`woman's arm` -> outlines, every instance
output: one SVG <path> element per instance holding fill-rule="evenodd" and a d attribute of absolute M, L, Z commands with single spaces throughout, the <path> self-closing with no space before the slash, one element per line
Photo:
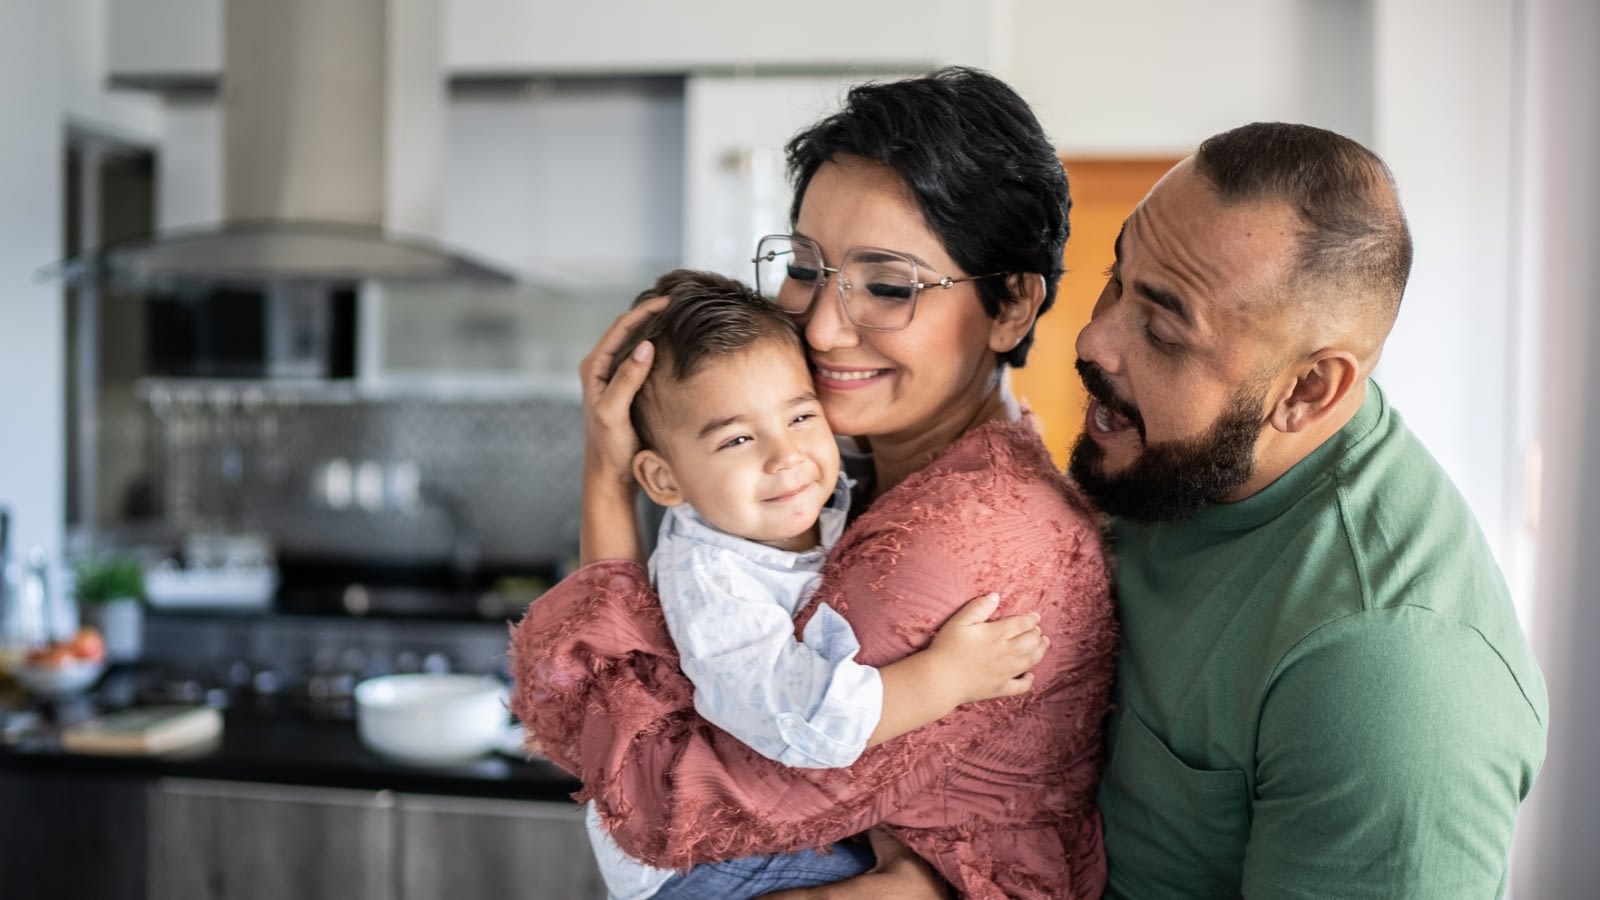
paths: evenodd
<path fill-rule="evenodd" d="M 878 670 L 855 661 L 860 645 L 849 623 L 827 606 L 819 609 L 797 641 L 791 612 L 796 598 L 774 596 L 775 591 L 799 590 L 799 581 L 780 582 L 728 549 L 670 535 L 657 549 L 653 567 L 664 617 L 683 671 L 693 684 L 695 709 L 708 721 L 731 733 L 766 757 L 795 768 L 832 768 L 852 765 L 863 750 L 933 722 L 965 703 L 1022 693 L 1032 685 L 1026 671 L 1037 664 L 1049 641 L 1037 630 L 1038 616 L 1031 613 L 998 621 L 987 621 L 999 603 L 995 594 L 979 598 L 964 606 L 942 627 L 929 648 Z"/>
<path fill-rule="evenodd" d="M 962 707 L 942 720 L 867 751 L 849 770 L 794 770 L 769 761 L 693 713 L 693 699 L 643 568 L 627 561 L 586 565 L 535 603 L 512 637 L 513 708 L 555 760 L 575 772 L 586 785 L 578 799 L 592 800 L 621 848 L 653 865 L 672 866 L 820 846 L 882 824 L 967 896 L 1090 896 L 1104 873 L 1093 800 L 1114 657 L 1115 628 L 1099 529 L 1030 434 L 1023 463 L 998 440 L 976 444 L 933 475 L 919 473 L 862 515 L 836 547 L 814 599 L 843 613 L 861 640 L 863 663 L 884 667 L 926 646 L 936 629 L 973 594 L 996 588 L 1006 613 L 1037 612 L 1052 643 L 1027 694 Z"/>
<path fill-rule="evenodd" d="M 789 769 L 766 759 L 693 713 L 692 690 L 682 672 L 642 567 L 607 562 L 577 571 L 536 602 L 513 635 L 512 665 L 518 681 L 512 707 L 557 761 L 571 769 L 586 783 L 582 799 L 594 799 L 622 848 L 654 865 L 679 866 L 759 852 L 777 852 L 836 841 L 889 819 L 936 825 L 944 814 L 936 800 L 961 754 L 1001 739 L 1016 790 L 1037 790 L 1037 779 L 1059 777 L 1057 769 L 1071 764 L 1069 749 L 1058 748 L 1070 727 L 1059 678 L 1077 659 L 1076 636 L 1062 629 L 1061 611 L 1073 598 L 1058 597 L 1045 631 L 1074 638 L 1045 660 L 1055 674 L 1022 697 L 967 706 L 934 724 L 867 751 L 848 771 Z M 973 539 L 968 522 L 905 529 L 892 522 L 844 551 L 852 561 L 830 565 L 833 592 L 849 596 L 860 613 L 852 619 L 864 647 L 874 646 L 880 666 L 923 647 L 940 624 L 965 602 L 969 579 L 949 562 L 959 554 L 993 560 L 979 577 L 1005 584 L 1004 571 L 1019 568 L 1055 572 L 1083 552 L 1077 542 L 1098 540 L 1091 525 L 1045 529 L 1019 512 L 1015 529 L 994 542 Z M 989 818 L 999 830 L 1025 809 L 998 795 L 958 814 Z M 883 563 L 866 565 L 892 548 L 899 574 L 883 584 Z M 1041 598 L 1006 597 L 1011 610 L 1027 613 Z M 1103 570 L 1082 584 L 1104 598 Z M 1080 710 L 1097 721 L 1102 708 Z M 994 515 L 975 509 L 993 528 Z M 1028 727 L 1017 730 L 1019 714 L 1027 717 Z"/>
<path fill-rule="evenodd" d="M 897 804 L 899 793 L 935 783 L 942 759 L 912 743 L 924 730 L 870 751 L 850 770 L 793 769 L 767 759 L 694 713 L 692 687 L 682 671 L 645 571 L 631 562 L 609 561 L 588 565 L 564 579 L 532 605 L 512 634 L 511 663 L 516 682 L 511 705 L 530 735 L 556 763 L 575 773 L 585 784 L 578 799 L 594 801 L 623 850 L 653 865 L 680 868 L 694 863 L 824 845 L 865 830 L 886 818 Z"/>
<path fill-rule="evenodd" d="M 627 559 L 642 563 L 645 559 L 633 504 L 638 491 L 631 472 L 632 459 L 641 447 L 629 416 L 630 405 L 651 370 L 654 348 L 649 342 L 641 342 L 608 380 L 614 358 L 630 330 L 640 321 L 666 307 L 665 297 L 645 301 L 618 318 L 580 364 L 584 412 L 584 457 L 579 557 L 581 564 L 609 559 Z"/>

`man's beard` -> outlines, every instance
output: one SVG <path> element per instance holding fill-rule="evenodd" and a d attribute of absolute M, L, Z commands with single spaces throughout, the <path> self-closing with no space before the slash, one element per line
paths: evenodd
<path fill-rule="evenodd" d="M 1262 408 L 1266 394 L 1265 384 L 1243 386 L 1234 396 L 1207 433 L 1197 438 L 1146 445 L 1138 457 L 1124 470 L 1113 475 L 1104 471 L 1105 453 L 1086 430 L 1075 442 L 1068 471 L 1088 497 L 1108 514 L 1147 524 L 1176 521 L 1189 517 L 1203 508 L 1223 501 L 1253 473 L 1255 443 L 1266 423 Z M 1144 441 L 1145 429 L 1138 411 L 1118 398 L 1103 372 L 1096 365 L 1079 360 L 1077 366 L 1089 394 L 1104 406 L 1131 421 Z"/>

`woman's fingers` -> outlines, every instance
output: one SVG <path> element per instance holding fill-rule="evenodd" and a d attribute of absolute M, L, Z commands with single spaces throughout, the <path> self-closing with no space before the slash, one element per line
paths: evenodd
<path fill-rule="evenodd" d="M 651 369 L 654 347 L 648 342 L 642 342 L 618 366 L 614 375 L 610 372 L 616 355 L 622 351 L 628 335 L 637 325 L 666 306 L 668 298 L 658 297 L 643 302 L 616 319 L 580 365 L 585 416 L 585 473 L 602 481 L 632 482 L 631 462 L 640 445 L 629 414 L 632 402 Z"/>
<path fill-rule="evenodd" d="M 641 321 L 665 308 L 668 302 L 667 297 L 656 297 L 643 302 L 617 318 L 603 334 L 595 346 L 579 365 L 586 393 L 596 386 L 603 387 L 615 356 L 621 349 L 630 331 Z"/>
<path fill-rule="evenodd" d="M 654 346 L 646 340 L 637 345 L 626 359 L 620 363 L 609 381 L 600 391 L 595 401 L 597 415 L 618 424 L 628 418 L 629 409 L 637 393 L 648 376 L 654 356 Z"/>

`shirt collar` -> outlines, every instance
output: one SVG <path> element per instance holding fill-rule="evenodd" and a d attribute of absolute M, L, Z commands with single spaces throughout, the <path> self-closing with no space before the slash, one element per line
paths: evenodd
<path fill-rule="evenodd" d="M 852 482 L 841 472 L 833 493 L 819 514 L 819 530 L 820 546 L 803 551 L 786 551 L 758 542 L 728 534 L 707 523 L 693 506 L 685 504 L 669 509 L 662 523 L 660 538 L 663 542 L 670 537 L 694 541 L 733 551 L 769 564 L 789 566 L 813 561 L 827 552 L 836 544 L 847 523 Z"/>

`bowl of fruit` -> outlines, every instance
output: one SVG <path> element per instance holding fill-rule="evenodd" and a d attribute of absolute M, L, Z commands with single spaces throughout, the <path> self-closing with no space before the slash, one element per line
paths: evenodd
<path fill-rule="evenodd" d="M 9 671 L 25 689 L 34 695 L 46 699 L 60 699 L 82 693 L 96 683 L 106 668 L 104 641 L 96 629 L 83 627 L 71 639 L 53 641 L 28 651 L 20 662 Z"/>

